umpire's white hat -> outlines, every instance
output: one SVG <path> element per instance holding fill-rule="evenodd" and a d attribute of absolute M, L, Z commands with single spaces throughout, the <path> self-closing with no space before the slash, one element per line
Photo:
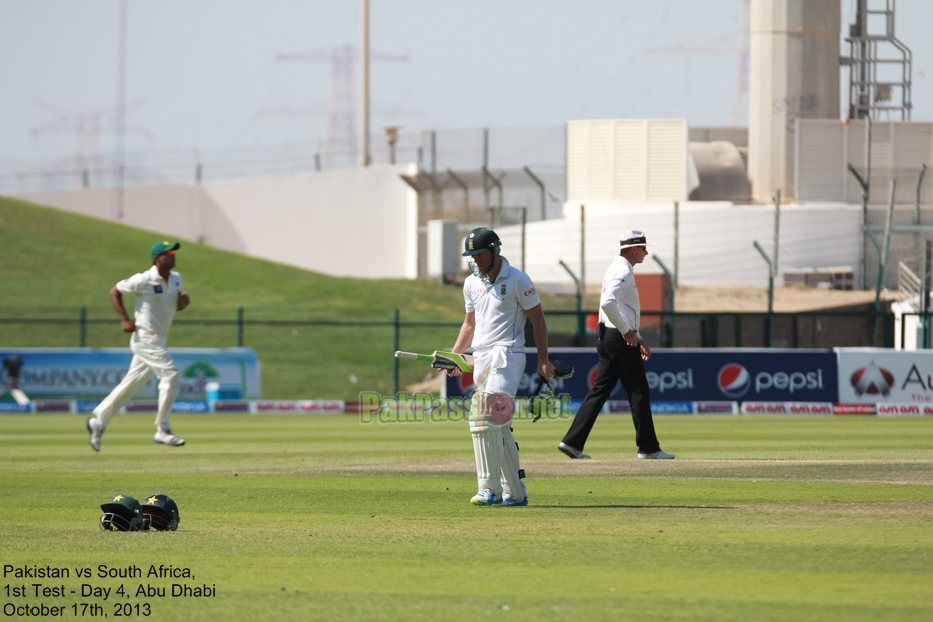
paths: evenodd
<path fill-rule="evenodd" d="M 638 246 L 650 246 L 646 240 L 646 235 L 644 232 L 637 230 L 628 230 L 621 235 L 620 242 L 620 248 L 623 249 Z"/>

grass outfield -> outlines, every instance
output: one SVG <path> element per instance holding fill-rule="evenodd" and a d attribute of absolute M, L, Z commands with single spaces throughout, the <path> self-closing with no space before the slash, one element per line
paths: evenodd
<path fill-rule="evenodd" d="M 471 444 L 464 424 L 361 425 L 355 416 L 173 416 L 174 427 L 189 443 L 180 449 L 153 445 L 150 416 L 130 415 L 114 418 L 98 455 L 87 446 L 82 417 L 68 415 L 0 417 L 0 564 L 14 567 L 3 579 L 0 601 L 6 607 L 66 606 L 64 617 L 73 618 L 77 602 L 101 607 L 78 610 L 79 617 L 125 614 L 182 620 L 626 620 L 925 620 L 933 604 L 933 419 L 746 417 L 657 417 L 664 448 L 679 455 L 673 462 L 635 461 L 630 419 L 604 415 L 586 449 L 598 459 L 572 462 L 553 449 L 566 427 L 564 420 L 517 425 L 531 502 L 527 508 L 476 508 L 467 501 L 475 491 Z M 142 499 L 154 492 L 169 493 L 180 505 L 181 523 L 177 532 L 105 533 L 98 531 L 99 505 L 121 492 Z M 71 568 L 69 578 L 16 578 L 16 568 Z M 147 577 L 151 565 L 191 570 L 192 578 Z M 142 578 L 98 578 L 101 564 L 117 573 L 138 566 Z M 65 586 L 65 596 L 36 596 L 33 585 Z M 171 596 L 172 583 L 207 592 L 205 596 Z M 166 596 L 136 596 L 139 589 L 166 590 Z M 89 568 L 93 578 L 77 578 L 76 568 Z M 109 596 L 80 593 L 110 588 Z"/>

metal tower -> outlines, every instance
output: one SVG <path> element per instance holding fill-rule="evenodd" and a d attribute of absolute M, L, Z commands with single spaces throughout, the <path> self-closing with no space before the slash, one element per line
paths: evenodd
<path fill-rule="evenodd" d="M 894 0 L 875 1 L 857 0 L 856 22 L 850 25 L 849 36 L 846 40 L 850 48 L 850 56 L 841 59 L 842 64 L 850 66 L 849 95 L 849 119 L 879 119 L 882 113 L 889 115 L 900 113 L 900 120 L 909 122 L 911 109 L 911 50 L 898 40 L 894 33 Z M 870 8 L 870 5 L 879 7 L 883 4 L 885 8 Z"/>
<path fill-rule="evenodd" d="M 358 148 L 357 129 L 358 106 L 356 90 L 355 67 L 360 58 L 356 49 L 350 44 L 289 54 L 276 54 L 276 60 L 286 62 L 300 61 L 317 62 L 329 62 L 331 66 L 331 87 L 328 110 L 329 121 L 326 149 L 332 155 L 351 158 Z M 407 62 L 409 56 L 370 51 L 371 60 Z"/>

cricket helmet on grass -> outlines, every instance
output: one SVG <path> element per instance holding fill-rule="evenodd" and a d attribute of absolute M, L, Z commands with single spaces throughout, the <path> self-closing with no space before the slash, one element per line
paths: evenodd
<path fill-rule="evenodd" d="M 99 522 L 101 530 L 110 531 L 136 531 L 144 529 L 143 520 L 143 515 L 139 501 L 131 496 L 118 494 L 110 501 L 100 506 L 103 512 Z"/>
<path fill-rule="evenodd" d="M 161 531 L 172 531 L 176 530 L 180 520 L 177 504 L 172 498 L 165 494 L 157 493 L 149 496 L 145 499 L 142 507 L 143 515 L 143 521 L 146 526 Z"/>

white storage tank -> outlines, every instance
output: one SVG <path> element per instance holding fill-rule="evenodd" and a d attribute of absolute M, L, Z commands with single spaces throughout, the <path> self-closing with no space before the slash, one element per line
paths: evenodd
<path fill-rule="evenodd" d="M 753 199 L 764 202 L 771 200 L 779 188 L 783 199 L 792 200 L 794 188 L 793 153 L 795 122 L 799 118 L 815 118 L 838 119 L 840 95 L 840 0 L 752 0 L 750 15 L 751 23 L 748 172 Z"/>

